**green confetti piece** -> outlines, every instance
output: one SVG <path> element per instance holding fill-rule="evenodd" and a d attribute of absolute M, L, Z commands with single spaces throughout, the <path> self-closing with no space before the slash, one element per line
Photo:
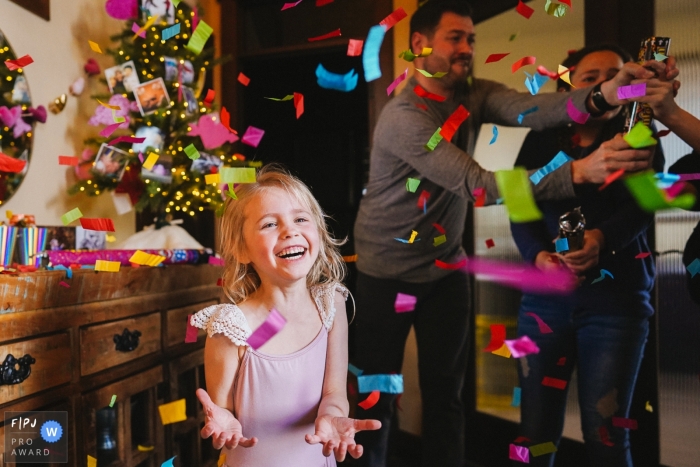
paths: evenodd
<path fill-rule="evenodd" d="M 199 55 L 203 49 L 204 46 L 214 29 L 202 20 L 200 20 L 188 43 L 185 47 L 196 55 Z"/>
<path fill-rule="evenodd" d="M 690 209 L 695 204 L 695 196 L 690 193 L 683 194 L 678 196 L 672 200 L 668 200 L 666 196 L 656 185 L 656 179 L 652 170 L 644 172 L 630 175 L 624 178 L 624 181 L 629 190 L 641 208 L 649 212 L 672 208 Z"/>
<path fill-rule="evenodd" d="M 412 193 L 415 193 L 420 183 L 420 179 L 408 178 L 406 184 L 406 190 Z"/>
<path fill-rule="evenodd" d="M 654 132 L 642 122 L 638 122 L 628 133 L 623 136 L 624 140 L 632 147 L 636 149 L 654 145 L 658 142 L 652 136 Z"/>
<path fill-rule="evenodd" d="M 424 147 L 429 151 L 433 151 L 437 145 L 443 138 L 440 134 L 441 130 L 441 127 L 438 127 L 434 134 L 433 134 L 428 142 Z"/>
<path fill-rule="evenodd" d="M 519 167 L 514 168 L 516 169 L 496 171 L 495 176 L 499 191 L 508 210 L 510 220 L 515 223 L 520 223 L 538 220 L 542 218 L 542 214 L 535 203 L 531 188 L 530 182 L 526 169 Z"/>
<path fill-rule="evenodd" d="M 238 199 L 236 193 L 235 195 L 235 191 L 233 189 L 233 184 L 228 184 L 229 188 L 226 194 L 232 199 L 236 200 Z"/>
<path fill-rule="evenodd" d="M 113 407 L 116 401 L 117 397 L 116 393 L 114 396 L 113 394 L 110 402 L 109 404 L 109 407 Z"/>
<path fill-rule="evenodd" d="M 83 215 L 79 209 L 80 208 L 76 208 L 61 216 L 61 220 L 64 226 L 66 226 L 76 220 L 82 217 L 83 217 Z"/>
<path fill-rule="evenodd" d="M 520 33 L 521 32 L 517 32 L 513 34 L 512 34 L 509 39 L 509 41 L 513 41 L 517 38 Z"/>
<path fill-rule="evenodd" d="M 262 167 L 263 163 L 262 161 L 252 161 L 247 163 L 249 167 L 260 168 Z"/>
<path fill-rule="evenodd" d="M 294 96 L 292 95 L 288 95 L 282 98 L 277 98 L 265 97 L 263 98 L 267 99 L 280 102 L 292 100 Z"/>
<path fill-rule="evenodd" d="M 547 442 L 545 443 L 539 444 L 529 447 L 530 453 L 535 457 L 555 452 L 557 451 L 557 449 L 553 442 Z"/>
<path fill-rule="evenodd" d="M 415 58 L 422 57 L 426 57 L 432 53 L 432 48 L 423 48 L 420 54 L 417 55 L 413 54 L 412 50 L 408 49 L 400 53 L 398 57 L 403 59 L 409 62 L 415 61 Z"/>
<path fill-rule="evenodd" d="M 429 78 L 440 78 L 446 75 L 448 73 L 446 72 L 436 72 L 435 74 L 431 74 L 428 72 L 424 70 L 416 68 L 417 71 L 419 72 L 423 75 Z"/>
<path fill-rule="evenodd" d="M 184 151 L 191 160 L 196 160 L 200 158 L 200 154 L 194 145 L 195 144 L 191 144 L 184 148 Z"/>
<path fill-rule="evenodd" d="M 219 172 L 220 176 L 220 183 L 255 183 L 256 181 L 255 168 L 249 167 L 222 167 Z"/>
<path fill-rule="evenodd" d="M 545 10 L 548 15 L 556 17 L 562 17 L 566 15 L 567 9 L 566 5 L 557 4 L 553 4 L 550 0 L 546 0 L 545 6 Z"/>
<path fill-rule="evenodd" d="M 446 234 L 445 236 L 444 234 L 437 237 L 434 237 L 433 242 L 433 246 L 435 247 L 440 245 L 446 242 Z"/>

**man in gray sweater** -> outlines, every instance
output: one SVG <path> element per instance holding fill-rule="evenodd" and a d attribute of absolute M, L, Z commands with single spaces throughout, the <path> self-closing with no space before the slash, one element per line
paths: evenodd
<path fill-rule="evenodd" d="M 464 460 L 464 408 L 461 398 L 468 353 L 469 297 L 468 278 L 460 272 L 436 266 L 436 260 L 453 264 L 465 255 L 461 244 L 468 204 L 475 200 L 474 189 L 483 188 L 486 204 L 494 204 L 499 196 L 493 173 L 483 169 L 470 157 L 482 122 L 516 126 L 521 113 L 522 125 L 538 130 L 568 124 L 567 100 L 595 116 L 626 102 L 617 99 L 617 88 L 634 80 L 651 78 L 654 73 L 634 63 L 627 63 L 613 79 L 596 88 L 537 95 L 517 92 L 493 81 L 470 79 L 475 33 L 467 3 L 432 0 L 417 10 L 411 20 L 411 48 L 417 56 L 425 46 L 433 49 L 429 56 L 416 58 L 414 66 L 431 74 L 448 71 L 446 75 L 436 80 L 416 72 L 403 91 L 386 105 L 375 128 L 367 190 L 361 202 L 354 230 L 358 272 L 356 345 L 354 363 L 365 375 L 401 373 L 405 342 L 411 326 L 415 327 L 419 361 L 419 377 L 423 407 L 422 441 L 424 466 L 462 467 Z M 608 175 L 620 169 L 632 171 L 648 168 L 654 151 L 630 149 L 620 135 L 584 159 L 565 164 L 531 187 L 537 200 L 574 197 L 574 183 L 602 183 Z M 378 419 L 384 424 L 380 430 L 356 435 L 365 452 L 358 465 L 385 467 L 390 424 L 397 396 L 383 392 L 378 403 L 368 410 L 358 409 L 357 418 Z M 461 104 L 471 113 L 450 141 L 442 141 L 430 152 L 424 145 Z M 394 305 L 398 292 L 418 297 L 414 312 L 397 314 Z M 677 75 L 673 60 L 667 65 L 656 63 L 647 64 L 670 80 Z M 405 189 L 408 177 L 421 181 L 415 194 Z M 434 245 L 432 239 L 444 233 L 446 242 Z M 412 231 L 419 233 L 409 244 Z"/>

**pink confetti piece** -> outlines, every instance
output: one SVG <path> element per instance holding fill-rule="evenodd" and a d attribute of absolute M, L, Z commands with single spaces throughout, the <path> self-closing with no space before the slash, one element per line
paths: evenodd
<path fill-rule="evenodd" d="M 184 343 L 196 343 L 198 338 L 198 330 L 196 327 L 192 326 L 190 322 L 192 315 L 187 315 L 187 325 L 185 339 Z"/>
<path fill-rule="evenodd" d="M 526 312 L 525 315 L 533 317 L 536 321 L 542 334 L 551 333 L 553 332 L 551 328 L 536 314 L 533 312 Z"/>
<path fill-rule="evenodd" d="M 107 145 L 110 146 L 114 145 L 121 142 L 134 143 L 142 143 L 144 142 L 146 138 L 139 138 L 127 136 L 120 136 L 108 142 Z"/>
<path fill-rule="evenodd" d="M 310 42 L 325 40 L 330 38 L 342 36 L 340 28 L 325 34 L 307 39 L 309 43 Z"/>
<path fill-rule="evenodd" d="M 513 444 L 509 444 L 509 459 L 520 462 L 525 463 L 529 463 L 529 451 L 528 447 L 524 446 L 520 446 Z"/>
<path fill-rule="evenodd" d="M 256 329 L 247 340 L 247 342 L 255 351 L 262 346 L 282 329 L 286 323 L 286 319 L 275 309 L 273 308 L 263 324 Z"/>
<path fill-rule="evenodd" d="M 70 285 L 64 281 L 60 281 L 59 284 L 61 286 L 66 288 L 70 288 Z"/>
<path fill-rule="evenodd" d="M 674 198 L 680 194 L 684 188 L 685 187 L 685 183 L 684 182 L 679 180 L 672 185 L 670 187 L 665 189 L 665 191 L 670 198 Z"/>
<path fill-rule="evenodd" d="M 588 119 L 591 115 L 588 113 L 579 111 L 575 106 L 571 98 L 569 98 L 567 102 L 567 112 L 574 122 L 581 124 L 585 124 Z"/>
<path fill-rule="evenodd" d="M 121 125 L 121 122 L 119 123 L 110 124 L 102 130 L 99 132 L 100 136 L 107 138 L 111 136 L 114 131 Z"/>
<path fill-rule="evenodd" d="M 407 78 L 408 71 L 407 67 L 406 70 L 395 79 L 387 88 L 387 95 L 390 95 L 399 84 Z"/>
<path fill-rule="evenodd" d="M 619 100 L 629 99 L 646 95 L 646 83 L 639 83 L 626 86 L 622 86 L 617 89 L 617 95 Z"/>
<path fill-rule="evenodd" d="M 519 338 L 512 340 L 505 340 L 505 344 L 511 352 L 512 356 L 515 358 L 520 358 L 530 354 L 538 354 L 540 351 L 539 347 L 527 336 L 523 336 Z"/>
<path fill-rule="evenodd" d="M 140 37 L 144 39 L 146 38 L 146 31 L 144 30 L 142 31 L 140 26 L 135 22 L 132 25 L 132 31 Z"/>
<path fill-rule="evenodd" d="M 416 297 L 408 294 L 398 293 L 394 303 L 396 313 L 409 312 L 414 311 L 417 301 Z"/>
<path fill-rule="evenodd" d="M 682 181 L 696 180 L 700 180 L 700 173 L 694 173 L 692 174 L 679 174 L 679 180 Z"/>
<path fill-rule="evenodd" d="M 638 425 L 637 420 L 627 418 L 617 417 L 612 417 L 612 425 L 615 427 L 624 428 L 634 430 L 638 430 Z"/>
<path fill-rule="evenodd" d="M 649 252 L 641 252 L 635 256 L 635 259 L 642 259 L 647 257 L 651 255 L 651 253 Z"/>
<path fill-rule="evenodd" d="M 218 266 L 225 266 L 225 262 L 223 259 L 215 257 L 216 256 L 209 256 L 208 260 L 208 264 Z"/>
<path fill-rule="evenodd" d="M 562 270 L 550 271 L 542 271 L 533 266 L 488 260 L 472 257 L 461 270 L 467 273 L 484 275 L 486 279 L 503 285 L 532 293 L 567 294 L 576 286 L 575 279 L 572 275 Z"/>
<path fill-rule="evenodd" d="M 362 52 L 364 41 L 362 40 L 350 39 L 348 45 L 347 56 L 361 56 Z"/>
<path fill-rule="evenodd" d="M 241 140 L 243 143 L 251 146 L 257 148 L 265 132 L 261 129 L 251 126 L 249 126 L 246 131 Z"/>
<path fill-rule="evenodd" d="M 282 7 L 280 11 L 282 11 L 295 7 L 303 1 L 301 0 L 296 1 L 298 2 L 289 3 L 285 3 Z"/>

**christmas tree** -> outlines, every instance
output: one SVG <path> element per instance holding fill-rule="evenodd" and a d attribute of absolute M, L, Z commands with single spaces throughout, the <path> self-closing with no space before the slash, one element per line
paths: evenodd
<path fill-rule="evenodd" d="M 197 12 L 182 2 L 175 6 L 172 1 L 143 0 L 139 8 L 134 0 L 133 10 L 110 15 L 123 19 L 127 19 L 123 32 L 110 38 L 117 46 L 106 50 L 114 58 L 115 66 L 105 70 L 105 82 L 111 93 L 91 96 L 99 102 L 95 114 L 88 123 L 95 125 L 107 125 L 97 137 L 85 141 L 84 161 L 76 171 L 79 181 L 69 189 L 69 194 L 84 193 L 90 196 L 98 196 L 111 190 L 128 194 L 137 211 L 151 211 L 161 220 L 168 215 L 180 212 L 193 216 L 207 209 L 219 209 L 223 204 L 222 191 L 214 175 L 223 167 L 239 167 L 247 165 L 242 156 L 233 154 L 232 145 L 239 137 L 228 127 L 226 111 L 222 109 L 223 122 L 211 103 L 213 91 L 204 92 L 207 73 L 222 61 L 214 58 L 214 48 L 205 44 L 212 29 L 197 17 Z M 109 134 L 116 127 L 115 134 Z"/>

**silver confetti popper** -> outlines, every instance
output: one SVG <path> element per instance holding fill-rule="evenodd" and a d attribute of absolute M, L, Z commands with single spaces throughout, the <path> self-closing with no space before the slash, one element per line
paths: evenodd
<path fill-rule="evenodd" d="M 579 206 L 572 211 L 571 211 L 559 217 L 559 238 L 566 238 L 568 242 L 568 249 L 562 253 L 580 250 L 583 246 L 585 225 L 585 218 L 581 212 Z"/>

